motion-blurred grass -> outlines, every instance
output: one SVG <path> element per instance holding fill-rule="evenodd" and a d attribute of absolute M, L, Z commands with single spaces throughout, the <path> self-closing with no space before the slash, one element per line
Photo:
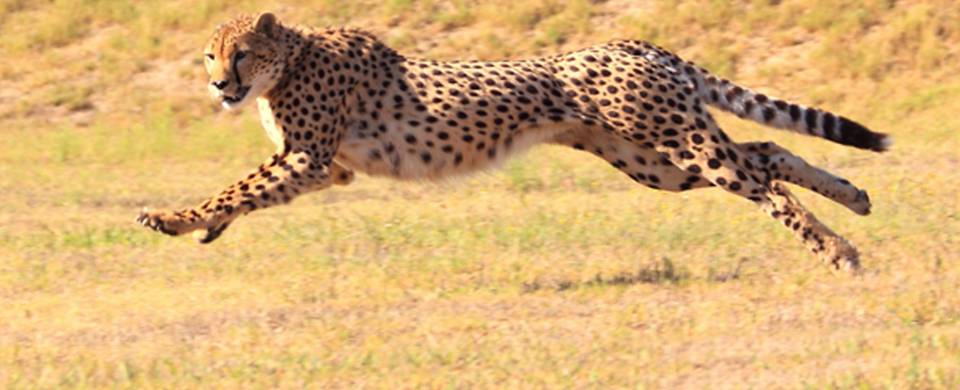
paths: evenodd
<path fill-rule="evenodd" d="M 959 201 L 960 9 L 951 1 L 551 1 L 217 1 L 0 0 L 0 172 L 0 387 L 90 387 L 671 387 L 955 388 L 960 385 Z M 777 96 L 828 107 L 895 136 L 895 148 L 885 155 L 870 154 L 721 117 L 737 140 L 770 139 L 871 191 L 875 213 L 865 219 L 803 190 L 796 191 L 820 218 L 859 246 L 868 272 L 859 278 L 834 277 L 783 230 L 747 202 L 709 189 L 672 195 L 638 187 L 609 166 L 584 154 L 553 147 L 539 148 L 496 171 L 440 183 L 404 183 L 361 177 L 352 185 L 302 197 L 289 206 L 258 212 L 242 219 L 211 247 L 160 236 L 132 223 L 139 207 L 172 208 L 195 204 L 258 164 L 271 150 L 253 111 L 225 115 L 206 99 L 199 50 L 214 25 L 236 13 L 275 10 L 283 19 L 313 25 L 344 24 L 370 29 L 404 52 L 437 58 L 516 58 L 572 49 L 617 37 L 652 40 L 737 81 Z"/>

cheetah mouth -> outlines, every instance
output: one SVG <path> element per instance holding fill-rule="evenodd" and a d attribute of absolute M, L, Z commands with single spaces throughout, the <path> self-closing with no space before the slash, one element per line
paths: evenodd
<path fill-rule="evenodd" d="M 235 105 L 243 100 L 249 92 L 250 88 L 249 86 L 241 86 L 237 91 L 235 95 L 231 96 L 227 95 L 223 95 L 222 98 L 224 105 L 229 106 Z"/>

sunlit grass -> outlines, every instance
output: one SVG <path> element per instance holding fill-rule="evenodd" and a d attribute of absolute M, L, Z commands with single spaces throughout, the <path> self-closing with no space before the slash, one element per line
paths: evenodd
<path fill-rule="evenodd" d="M 83 0 L 25 1 L 0 0 L 0 48 L 14 59 L 0 63 L 0 205 L 0 388 L 397 387 L 564 388 L 568 387 L 955 388 L 960 384 L 960 270 L 960 198 L 954 192 L 960 166 L 960 81 L 954 71 L 960 39 L 960 10 L 948 0 L 918 2 L 801 0 L 724 2 L 472 1 L 407 0 L 343 2 L 147 1 L 137 3 Z M 770 139 L 870 191 L 875 214 L 864 218 L 803 189 L 796 194 L 826 223 L 859 246 L 867 271 L 857 279 L 832 275 L 780 227 L 749 203 L 712 189 L 673 194 L 642 189 L 604 162 L 581 152 L 542 146 L 495 171 L 441 183 L 403 183 L 360 176 L 353 185 L 304 196 L 289 206 L 260 211 L 240 219 L 212 246 L 161 236 L 132 223 L 140 206 L 167 209 L 194 205 L 248 172 L 272 151 L 254 113 L 222 114 L 204 96 L 198 49 L 214 25 L 234 13 L 271 9 L 284 19 L 315 25 L 346 24 L 369 29 L 410 54 L 439 58 L 500 58 L 552 53 L 615 38 L 645 38 L 681 53 L 718 74 L 775 95 L 828 108 L 895 136 L 894 150 L 880 156 L 720 116 L 723 125 L 736 140 Z"/>

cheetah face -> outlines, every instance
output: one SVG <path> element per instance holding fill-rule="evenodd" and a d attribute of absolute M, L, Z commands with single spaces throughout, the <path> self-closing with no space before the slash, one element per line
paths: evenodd
<path fill-rule="evenodd" d="M 210 77 L 208 88 L 210 95 L 226 109 L 234 109 L 269 92 L 277 83 L 283 73 L 286 63 L 283 59 L 283 47 L 274 38 L 278 27 L 275 17 L 271 14 L 267 13 L 259 16 L 254 24 L 251 19 L 245 20 L 241 19 L 234 25 L 221 26 L 211 39 L 204 52 L 204 62 L 206 70 Z"/>

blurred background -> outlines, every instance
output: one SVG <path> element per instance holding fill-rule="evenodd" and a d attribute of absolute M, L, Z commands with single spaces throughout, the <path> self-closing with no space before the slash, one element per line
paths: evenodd
<path fill-rule="evenodd" d="M 960 9 L 954 1 L 836 0 L 665 1 L 593 0 L 180 1 L 0 0 L 0 347 L 0 387 L 494 387 L 682 387 L 733 386 L 949 388 L 960 387 L 960 269 L 960 194 Z M 598 159 L 566 149 L 541 147 L 493 172 L 437 183 L 402 183 L 360 176 L 353 185 L 304 196 L 294 203 L 241 218 L 216 244 L 201 247 L 188 238 L 168 238 L 132 222 L 142 205 L 161 210 L 194 205 L 245 174 L 273 151 L 253 109 L 227 114 L 207 97 L 201 50 L 215 26 L 241 12 L 274 11 L 285 24 L 362 27 L 409 56 L 443 59 L 505 59 L 552 54 L 621 38 L 650 40 L 726 78 L 773 96 L 830 109 L 895 137 L 893 150 L 881 155 L 761 127 L 719 114 L 722 125 L 736 140 L 773 140 L 816 164 L 870 191 L 875 214 L 864 218 L 802 189 L 795 191 L 824 222 L 859 246 L 867 272 L 858 279 L 832 275 L 783 229 L 744 200 L 709 189 L 672 195 L 640 187 Z"/>

